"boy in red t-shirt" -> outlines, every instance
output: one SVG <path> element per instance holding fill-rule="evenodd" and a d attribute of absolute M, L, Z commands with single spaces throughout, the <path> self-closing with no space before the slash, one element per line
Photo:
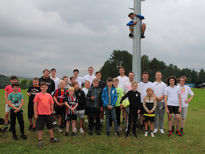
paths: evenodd
<path fill-rule="evenodd" d="M 52 115 L 53 111 L 53 106 L 54 104 L 52 96 L 48 93 L 47 92 L 48 87 L 47 83 L 42 82 L 40 86 L 41 92 L 37 94 L 36 95 L 33 102 L 34 102 L 34 116 L 36 120 L 36 127 L 38 131 L 38 144 L 39 148 L 42 148 L 43 142 L 42 144 L 42 139 L 44 124 L 46 123 L 50 137 L 50 141 L 53 142 L 59 142 L 59 140 L 55 138 L 54 139 L 53 128 L 53 123 L 54 119 Z"/>
<path fill-rule="evenodd" d="M 12 86 L 10 85 L 18 83 L 18 80 L 16 76 L 11 76 L 10 78 L 10 82 L 11 84 L 6 86 L 4 90 L 5 92 L 5 98 L 6 102 L 5 109 L 5 121 L 4 119 L 5 129 L 4 127 L 3 132 L 7 131 L 8 129 L 8 123 L 9 113 L 10 109 L 8 105 L 8 95 L 13 92 Z M 18 92 L 21 92 L 21 90 L 19 86 Z"/>

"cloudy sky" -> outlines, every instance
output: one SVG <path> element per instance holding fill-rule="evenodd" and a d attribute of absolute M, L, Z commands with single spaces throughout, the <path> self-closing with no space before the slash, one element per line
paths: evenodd
<path fill-rule="evenodd" d="M 125 24 L 129 21 L 127 14 L 131 11 L 127 8 L 133 7 L 133 0 L 39 0 L 0 0 L 0 73 L 7 75 L 14 75 L 30 77 L 41 75 L 44 68 L 57 68 L 58 76 L 71 75 L 73 68 L 79 68 L 81 75 L 85 75 L 87 71 L 88 66 L 94 66 L 95 70 L 99 69 L 109 57 L 114 49 L 126 50 L 132 53 L 132 41 L 128 37 L 128 29 Z M 204 63 L 205 55 L 205 30 L 205 0 L 146 0 L 142 5 L 142 13 L 146 18 L 145 22 L 147 23 L 146 39 L 142 40 L 142 54 L 146 54 L 151 58 L 156 58 L 164 61 L 168 64 L 172 63 L 182 68 L 186 67 L 198 70 L 205 67 Z"/>

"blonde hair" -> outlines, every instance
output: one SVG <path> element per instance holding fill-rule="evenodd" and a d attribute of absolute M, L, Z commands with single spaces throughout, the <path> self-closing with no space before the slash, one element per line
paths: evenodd
<path fill-rule="evenodd" d="M 76 90 L 72 87 L 69 87 L 68 89 L 69 91 L 73 91 Z"/>
<path fill-rule="evenodd" d="M 99 80 L 95 78 L 92 83 L 96 82 L 99 83 Z"/>
<path fill-rule="evenodd" d="M 134 80 L 131 84 L 133 87 L 133 85 L 137 85 L 139 84 L 135 81 Z"/>
<path fill-rule="evenodd" d="M 60 80 L 60 83 L 58 84 L 65 84 L 67 83 L 63 80 Z"/>
<path fill-rule="evenodd" d="M 113 78 L 113 82 L 115 82 L 115 81 L 119 82 L 119 79 L 117 78 Z"/>

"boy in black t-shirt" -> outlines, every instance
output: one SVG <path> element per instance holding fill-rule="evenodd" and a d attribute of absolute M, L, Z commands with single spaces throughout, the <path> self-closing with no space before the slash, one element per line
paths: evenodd
<path fill-rule="evenodd" d="M 34 112 L 33 105 L 34 107 L 33 101 L 36 94 L 40 92 L 39 81 L 39 79 L 37 78 L 33 78 L 32 83 L 33 81 L 33 85 L 30 87 L 29 88 L 27 92 L 28 97 L 29 96 L 28 111 L 28 117 L 30 125 L 29 124 L 29 129 L 30 131 L 33 127 L 33 131 L 35 131 L 36 126 L 35 117 L 33 122 L 32 124 L 32 119 L 34 116 Z"/>

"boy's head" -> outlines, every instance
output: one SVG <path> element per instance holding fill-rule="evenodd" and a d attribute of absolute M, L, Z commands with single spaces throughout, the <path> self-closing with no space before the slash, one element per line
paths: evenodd
<path fill-rule="evenodd" d="M 133 14 L 132 12 L 128 14 L 128 17 L 133 20 L 134 18 L 134 12 Z"/>
<path fill-rule="evenodd" d="M 63 76 L 62 81 L 63 79 L 66 83 L 67 85 L 68 81 L 68 76 Z"/>
<path fill-rule="evenodd" d="M 119 67 L 119 72 L 120 76 L 124 76 L 125 71 L 124 67 L 120 66 L 122 67 Z"/>
<path fill-rule="evenodd" d="M 101 73 L 102 72 L 97 71 L 95 74 L 96 78 L 99 80 L 101 80 L 101 76 L 102 78 Z"/>
<path fill-rule="evenodd" d="M 138 87 L 138 83 L 135 81 L 133 81 L 131 85 L 132 86 L 132 90 L 135 91 L 136 91 Z"/>
<path fill-rule="evenodd" d="M 11 84 L 17 83 L 18 82 L 18 78 L 15 76 L 11 76 L 10 79 Z"/>
<path fill-rule="evenodd" d="M 88 89 L 90 88 L 90 81 L 86 80 L 84 84 L 85 88 Z"/>
<path fill-rule="evenodd" d="M 95 78 L 93 81 L 93 87 L 98 87 L 99 83 L 99 80 Z"/>
<path fill-rule="evenodd" d="M 157 81 L 161 81 L 162 77 L 162 73 L 158 71 L 155 73 L 155 77 Z"/>
<path fill-rule="evenodd" d="M 70 79 L 70 83 L 73 85 L 75 81 L 75 77 L 73 76 L 71 76 Z"/>
<path fill-rule="evenodd" d="M 110 77 L 108 78 L 107 78 L 106 82 L 108 87 L 112 87 L 113 81 L 114 80 Z"/>
<path fill-rule="evenodd" d="M 147 96 L 152 96 L 153 94 L 153 90 L 150 88 L 149 88 L 146 90 Z"/>
<path fill-rule="evenodd" d="M 181 76 L 179 79 L 179 84 L 182 86 L 184 86 L 187 80 L 187 77 L 185 76 Z"/>
<path fill-rule="evenodd" d="M 133 72 L 129 72 L 128 76 L 129 78 L 130 83 L 131 82 L 134 81 L 134 77 L 135 77 Z"/>
<path fill-rule="evenodd" d="M 89 76 L 90 75 L 92 75 L 94 70 L 94 68 L 90 66 L 88 69 Z"/>
<path fill-rule="evenodd" d="M 148 72 L 143 72 L 142 76 L 143 82 L 148 82 L 149 76 Z"/>
<path fill-rule="evenodd" d="M 77 78 L 79 73 L 79 70 L 78 69 L 74 69 L 73 72 L 74 77 Z"/>
<path fill-rule="evenodd" d="M 49 78 L 50 74 L 50 73 L 49 69 L 44 69 L 43 71 L 43 75 L 45 78 Z"/>
<path fill-rule="evenodd" d="M 13 92 L 18 92 L 18 90 L 20 86 L 18 83 L 13 83 L 12 86 Z"/>
<path fill-rule="evenodd" d="M 119 83 L 119 79 L 117 78 L 113 78 L 113 84 L 115 88 L 117 88 Z"/>
<path fill-rule="evenodd" d="M 74 94 L 74 90 L 76 90 L 72 87 L 71 86 L 68 90 L 70 96 L 73 96 Z"/>
<path fill-rule="evenodd" d="M 79 88 L 79 83 L 78 82 L 74 82 L 73 86 L 75 90 L 78 90 Z"/>
<path fill-rule="evenodd" d="M 38 86 L 39 84 L 39 78 L 33 78 L 32 81 L 34 87 Z"/>
<path fill-rule="evenodd" d="M 172 86 L 177 85 L 177 80 L 175 76 L 170 76 L 167 80 L 167 84 L 168 86 Z"/>
<path fill-rule="evenodd" d="M 52 76 L 56 76 L 56 69 L 54 68 L 53 67 L 50 71 Z"/>
<path fill-rule="evenodd" d="M 64 80 L 60 80 L 59 87 L 61 89 L 65 89 L 66 82 Z"/>
<path fill-rule="evenodd" d="M 48 84 L 45 82 L 41 82 L 40 87 L 42 93 L 46 93 L 48 88 Z"/>

